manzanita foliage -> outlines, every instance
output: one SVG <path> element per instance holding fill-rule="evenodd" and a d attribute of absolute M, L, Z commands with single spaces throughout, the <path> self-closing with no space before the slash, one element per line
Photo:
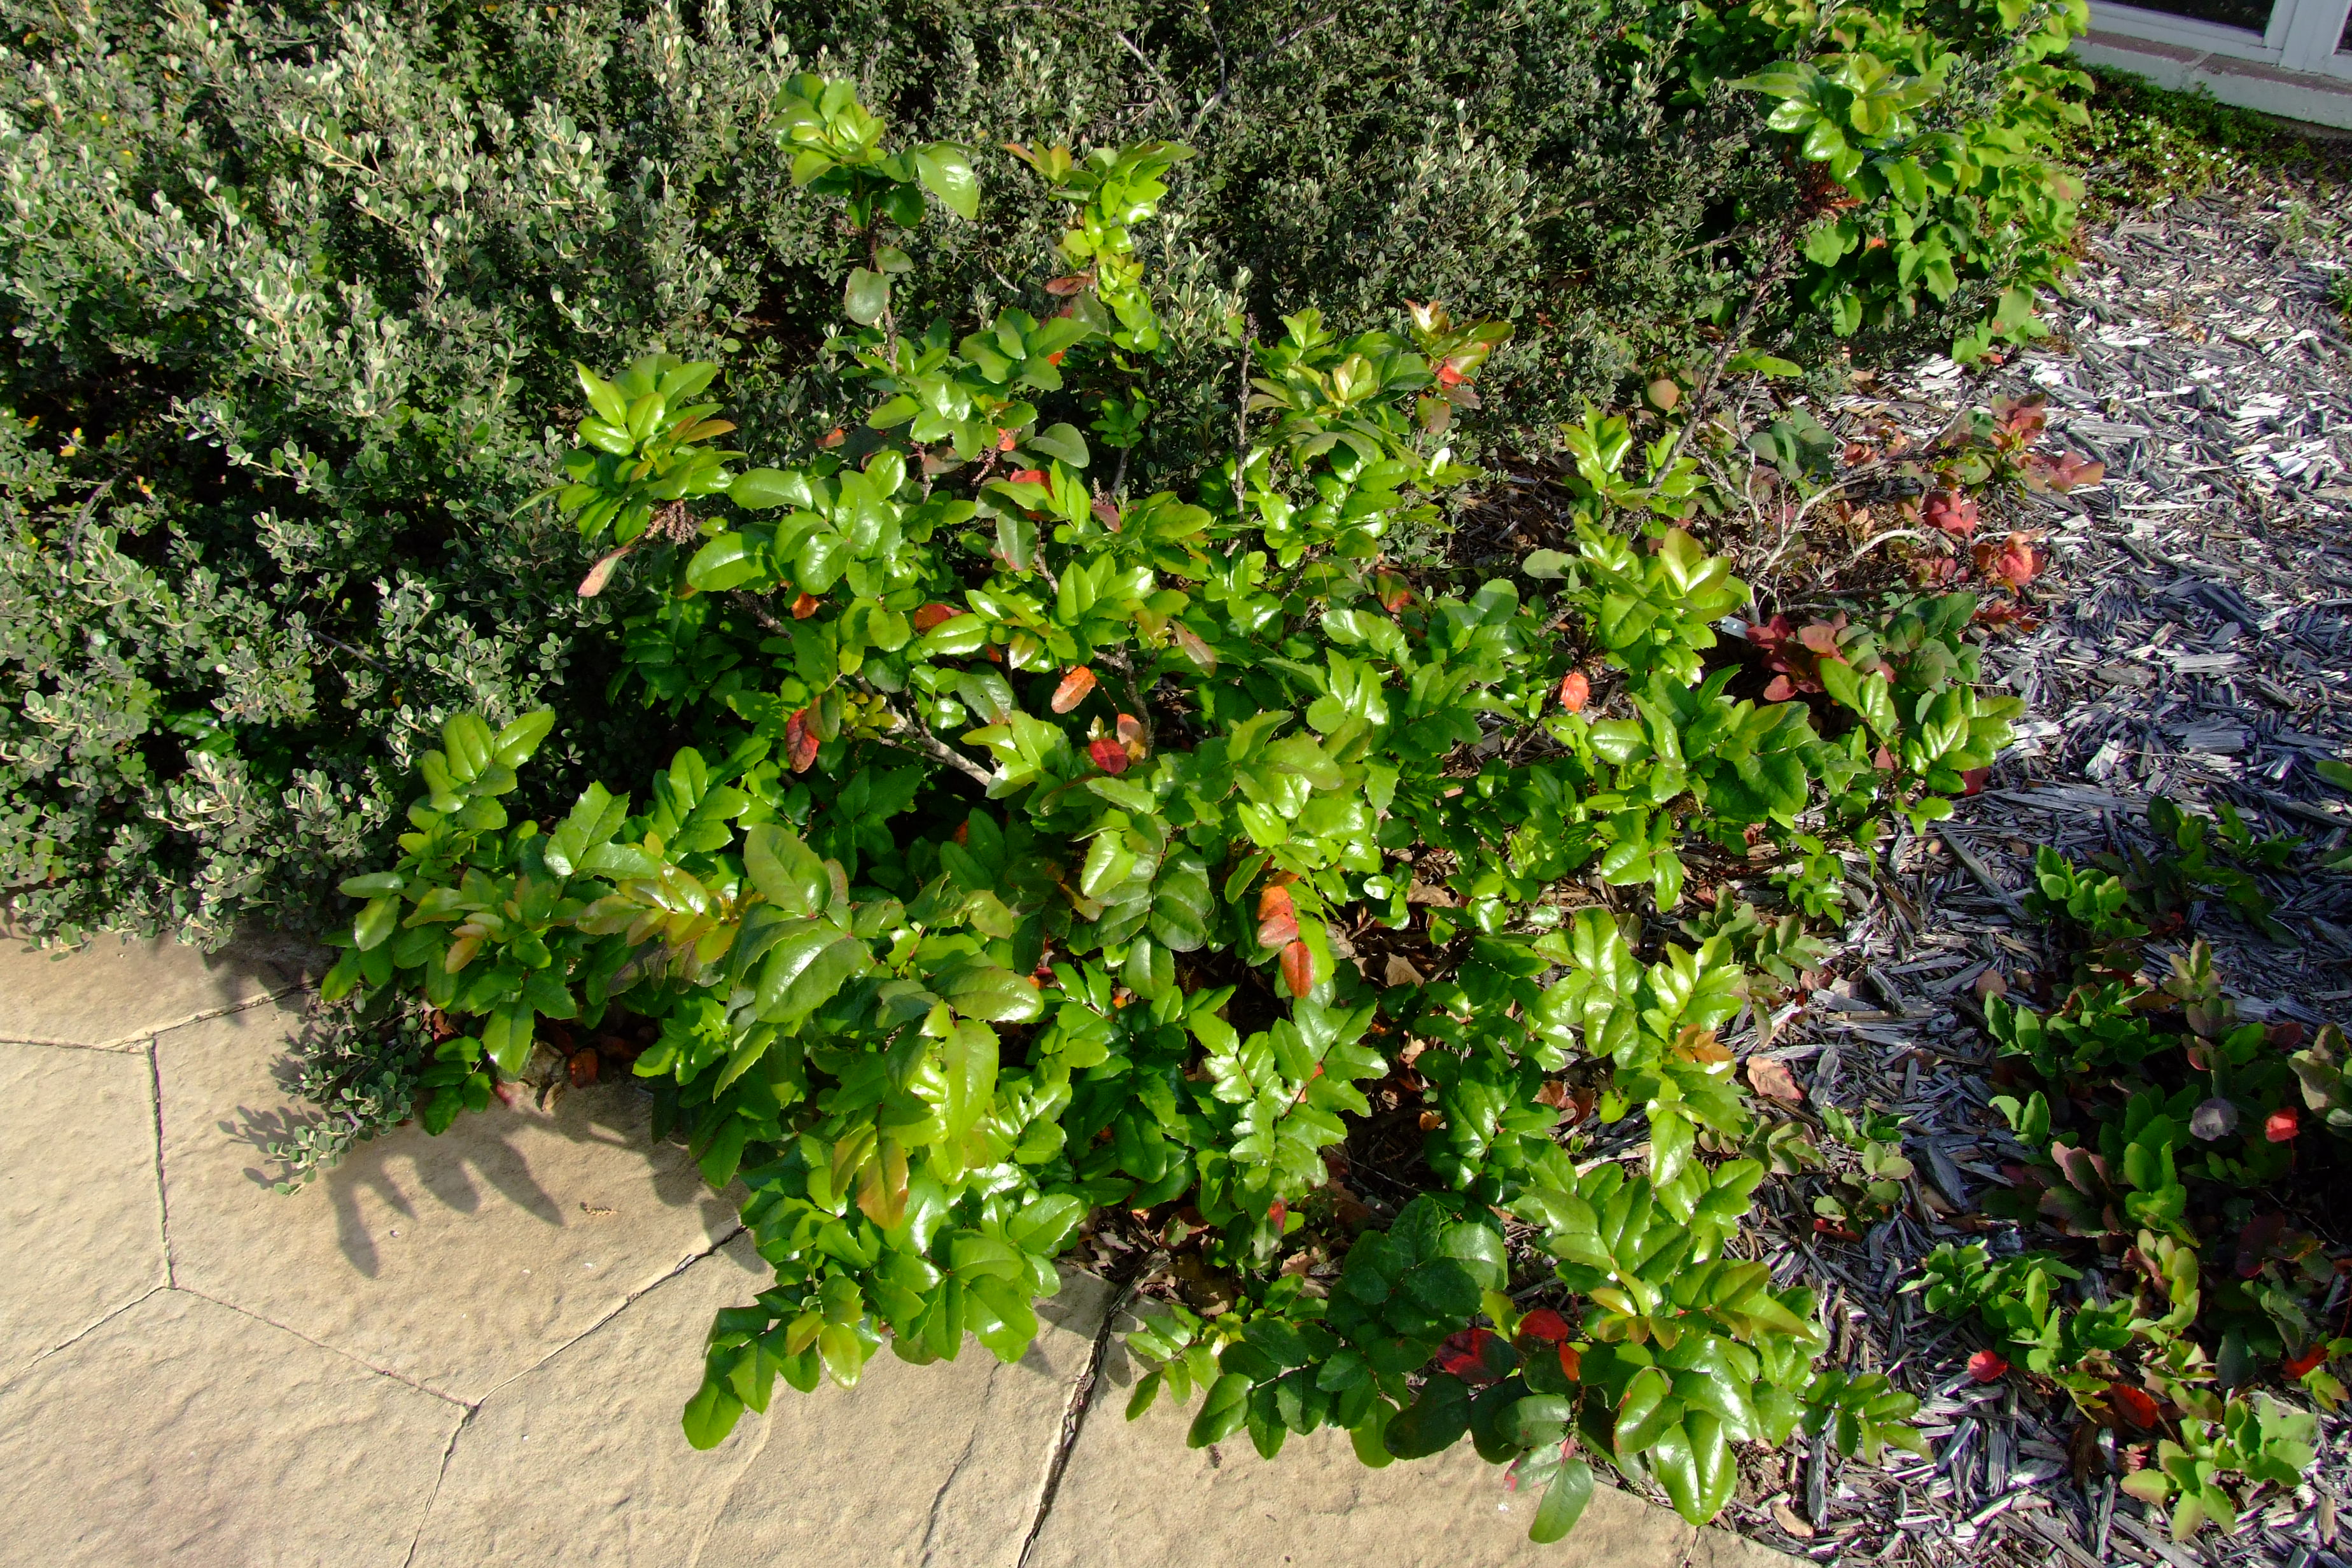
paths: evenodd
<path fill-rule="evenodd" d="M 1764 1166 L 1737 1153 L 1752 1121 L 1720 1031 L 1743 1009 L 1755 921 L 1725 917 L 1690 948 L 1593 902 L 1595 884 L 1675 910 L 1689 837 L 1798 843 L 1798 818 L 1834 798 L 1848 820 L 1920 804 L 2001 742 L 2001 713 L 1892 642 L 1832 659 L 1858 722 L 1825 738 L 1801 704 L 1737 700 L 1706 657 L 1748 589 L 1680 526 L 1675 480 L 1630 482 L 1622 421 L 1579 428 L 1576 550 L 1528 556 L 1514 577 L 1402 576 L 1386 552 L 1445 531 L 1444 499 L 1472 479 L 1444 433 L 1506 328 L 1412 305 L 1404 331 L 1338 337 L 1305 310 L 1251 355 L 1236 450 L 1189 493 L 1129 494 L 1109 461 L 1150 408 L 1156 308 L 1135 244 L 1184 148 L 1014 149 L 1071 214 L 1045 300 L 972 323 L 901 320 L 896 282 L 924 192 L 967 216 L 978 196 L 967 150 L 895 152 L 845 83 L 794 78 L 772 122 L 803 180 L 841 196 L 865 244 L 830 351 L 870 392 L 862 428 L 823 433 L 794 468 L 740 468 L 707 394 L 712 368 L 652 354 L 609 380 L 583 368 L 582 443 L 549 499 L 670 589 L 630 626 L 616 695 L 672 708 L 697 739 L 635 797 L 592 786 L 560 822 L 511 822 L 500 803 L 549 724 L 452 720 L 394 868 L 347 884 L 367 900 L 326 989 L 418 991 L 448 1022 L 425 1120 L 441 1127 L 551 1040 L 626 1015 L 648 1044 L 634 1063 L 716 1186 L 736 1180 L 773 1286 L 718 1319 L 686 1431 L 706 1447 L 787 1384 L 854 1384 L 878 1347 L 918 1363 L 958 1355 L 969 1336 L 1008 1361 L 1030 1345 L 1058 1255 L 1091 1225 L 1143 1223 L 1223 1283 L 1217 1312 L 1156 1315 L 1133 1339 L 1142 1405 L 1200 1393 L 1194 1443 L 1343 1427 L 1370 1464 L 1439 1452 L 1465 1436 L 1542 1495 L 1534 1534 L 1565 1533 L 1590 1496 L 1592 1458 L 1656 1483 L 1695 1521 L 1731 1497 L 1735 1445 L 1822 1432 L 1847 1452 L 1912 1443 L 1909 1395 L 1819 1363 L 1826 1341 L 1814 1299 L 1731 1252 Z M 1332 1157 L 1407 1062 L 1423 1104 L 1425 1191 L 1386 1219 L 1333 1197 Z M 1640 1154 L 1581 1167 L 1556 1134 L 1571 1072 L 1607 1121 L 1647 1123 Z M 1367 973 L 1356 944 L 1385 929 L 1423 957 Z M 1549 1264 L 1553 1306 L 1522 1311 L 1532 1267 Z"/>

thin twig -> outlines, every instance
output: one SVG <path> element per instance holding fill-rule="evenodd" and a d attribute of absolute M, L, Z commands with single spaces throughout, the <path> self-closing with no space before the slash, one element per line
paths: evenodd
<path fill-rule="evenodd" d="M 1241 68 L 1244 73 L 1278 53 L 1307 34 L 1337 19 L 1335 12 L 1302 25 L 1244 63 Z M 1230 89 L 1229 82 L 1202 105 L 1186 132 L 1187 138 L 1195 135 L 1210 112 L 1228 97 Z"/>
<path fill-rule="evenodd" d="M 1714 387 L 1727 363 L 1745 341 L 1767 299 L 1789 273 L 1794 245 L 1794 233 L 1784 233 L 1774 244 L 1761 274 L 1732 331 L 1727 335 L 1692 394 L 1689 416 L 1675 433 L 1674 443 L 1654 472 L 1652 481 L 1654 487 L 1670 474 L 1685 443 L 1703 417 Z"/>

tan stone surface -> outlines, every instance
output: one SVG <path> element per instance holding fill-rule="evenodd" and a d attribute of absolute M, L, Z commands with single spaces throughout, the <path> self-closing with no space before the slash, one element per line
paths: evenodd
<path fill-rule="evenodd" d="M 15 935 L 0 934 L 0 1039 L 127 1049 L 161 1030 L 285 994 L 302 984 L 310 951 L 300 943 L 248 942 L 213 955 L 164 939 L 141 941 L 101 935 L 69 953 L 39 951 Z"/>
<path fill-rule="evenodd" d="M 639 1300 L 588 1337 L 493 1394 L 461 1432 L 417 1549 L 415 1568 L 515 1564 L 697 1564 L 698 1568 L 807 1563 L 866 1568 L 929 1563 L 944 1568 L 1012 1568 L 1019 1554 L 1077 1373 L 1085 1363 L 1106 1296 L 1100 1282 L 1077 1275 L 1044 1310 L 1056 1319 L 1024 1363 L 1003 1367 L 973 1342 L 955 1363 L 918 1368 L 879 1354 L 856 1390 L 798 1394 L 780 1384 L 766 1416 L 747 1414 L 719 1447 L 698 1454 L 684 1441 L 677 1413 L 699 1377 L 698 1350 L 715 1309 L 744 1303 L 772 1278 L 742 1237 Z"/>
<path fill-rule="evenodd" d="M 289 1107 L 284 1040 L 299 1021 L 294 1010 L 270 1004 L 173 1030 L 158 1038 L 166 1214 L 175 1281 L 470 1405 L 544 1359 L 736 1228 L 733 1203 L 707 1190 L 683 1147 L 651 1142 L 647 1098 L 628 1083 L 567 1093 L 551 1113 L 496 1105 L 433 1139 L 413 1125 L 361 1144 L 336 1168 L 292 1197 L 274 1193 L 261 1148 L 306 1111 Z"/>
<path fill-rule="evenodd" d="M 1480 1460 L 1466 1441 L 1434 1458 L 1371 1470 L 1360 1464 L 1345 1434 L 1328 1431 L 1290 1439 L 1275 1460 L 1263 1460 L 1244 1435 L 1203 1451 L 1185 1447 L 1185 1432 L 1198 1402 L 1178 1410 L 1164 1397 L 1134 1424 L 1123 1418 L 1134 1373 L 1116 1342 L 1029 1568 L 1232 1568 L 1282 1564 L 1306 1568 L 1556 1568 L 1566 1563 L 1614 1568 L 1682 1568 L 1701 1535 L 1676 1516 L 1612 1488 L 1598 1486 L 1582 1521 L 1566 1543 L 1538 1547 L 1526 1534 L 1538 1499 L 1507 1493 L 1499 1470 Z M 1771 1554 L 1760 1553 L 1738 1568 L 1764 1568 Z"/>
<path fill-rule="evenodd" d="M 865 1568 L 1014 1568 L 1036 1508 L 1076 1380 L 1087 1363 L 1109 1292 L 1098 1279 L 1066 1271 L 1062 1293 L 1039 1304 L 1048 1326 L 1022 1362 L 1006 1366 L 970 1340 L 957 1361 L 918 1368 L 880 1353 L 854 1392 L 823 1386 L 811 1396 L 778 1395 L 767 1417 L 767 1436 L 703 1546 L 697 1568 L 764 1568 L 772 1564 Z"/>
<path fill-rule="evenodd" d="M 149 1058 L 142 1053 L 97 1052 L 34 1045 L 0 1044 L 0 1379 L 165 1281 Z"/>
<path fill-rule="evenodd" d="M 156 1292 L 0 1389 L 0 1560 L 50 1568 L 172 1564 L 172 1568 L 399 1568 L 406 1555 L 462 1409 L 217 1303 L 170 1289 Z"/>

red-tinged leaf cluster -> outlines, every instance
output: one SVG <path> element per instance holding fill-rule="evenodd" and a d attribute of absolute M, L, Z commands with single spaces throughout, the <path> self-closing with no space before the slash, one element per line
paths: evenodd
<path fill-rule="evenodd" d="M 1977 570 L 1987 581 L 2020 590 L 2032 583 L 2046 566 L 2049 553 L 2036 542 L 2042 535 L 2037 531 L 2011 531 L 2004 540 L 1979 542 L 1971 552 Z"/>
<path fill-rule="evenodd" d="M 1764 692 L 1765 701 L 1786 702 L 1800 693 L 1819 694 L 1825 690 L 1818 674 L 1821 662 L 1826 658 L 1844 662 L 1837 637 L 1848 625 L 1848 616 L 1842 611 L 1830 620 L 1811 622 L 1801 628 L 1794 628 L 1785 615 L 1775 615 L 1769 621 L 1748 626 L 1747 638 L 1763 652 L 1766 667 L 1776 673 Z"/>
<path fill-rule="evenodd" d="M 2029 490 L 2063 492 L 2100 483 L 2104 477 L 2104 464 L 2070 451 L 2055 455 L 2029 454 L 2022 460 L 2021 473 Z"/>
<path fill-rule="evenodd" d="M 1968 1363 L 1968 1371 L 1970 1377 L 1979 1384 L 1989 1384 L 1998 1381 L 2011 1371 L 2011 1363 L 1995 1351 L 1985 1349 L 1973 1352 Z"/>
<path fill-rule="evenodd" d="M 938 603 L 930 603 L 919 607 L 912 616 L 913 627 L 918 634 L 926 633 L 961 613 L 952 605 Z"/>
<path fill-rule="evenodd" d="M 824 602 L 806 593 L 802 593 L 796 596 L 791 607 L 791 614 L 795 620 L 805 620 L 818 612 Z"/>
<path fill-rule="evenodd" d="M 2264 1135 L 2267 1141 L 2273 1142 L 2284 1142 L 2292 1141 L 2298 1135 L 2300 1116 L 2296 1108 L 2290 1106 L 2282 1108 L 2271 1113 L 2265 1120 Z"/>
<path fill-rule="evenodd" d="M 1123 775 L 1129 764 L 1129 759 L 1126 751 L 1115 738 L 1099 736 L 1089 741 L 1087 746 L 1088 755 L 1098 769 L 1113 776 Z"/>
<path fill-rule="evenodd" d="M 1953 490 L 1937 490 L 1928 495 L 1920 505 L 1920 519 L 1923 524 L 1963 542 L 1972 539 L 1979 521 L 1979 510 L 1977 501 L 1962 493 Z"/>
<path fill-rule="evenodd" d="M 2315 1342 L 2301 1352 L 2282 1358 L 2281 1364 L 2282 1371 L 2288 1379 L 2301 1379 L 2328 1360 L 2327 1344 L 2324 1340 Z"/>
<path fill-rule="evenodd" d="M 1502 1341 L 1492 1330 L 1481 1327 L 1458 1331 L 1447 1336 L 1442 1342 L 1435 1357 L 1441 1369 L 1469 1384 L 1481 1384 L 1496 1382 L 1499 1375 L 1493 1363 Z"/>
<path fill-rule="evenodd" d="M 1562 678 L 1559 690 L 1559 700 L 1562 708 L 1570 713 L 1580 712 L 1590 700 L 1590 682 L 1581 671 L 1571 671 Z"/>

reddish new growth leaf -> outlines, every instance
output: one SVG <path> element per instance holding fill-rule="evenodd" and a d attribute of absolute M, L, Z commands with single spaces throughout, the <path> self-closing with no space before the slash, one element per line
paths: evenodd
<path fill-rule="evenodd" d="M 1768 622 L 1751 625 L 1747 633 L 1749 641 L 1764 652 L 1766 667 L 1778 672 L 1763 694 L 1768 702 L 1788 701 L 1799 693 L 1820 693 L 1825 690 L 1817 674 L 1822 658 L 1844 659 L 1836 637 L 1846 627 L 1847 616 L 1842 612 L 1830 621 L 1811 623 L 1801 629 L 1794 628 L 1784 615 L 1776 615 Z"/>
<path fill-rule="evenodd" d="M 2274 1142 L 2286 1142 L 2295 1138 L 2299 1131 L 2299 1112 L 2294 1107 L 2285 1107 L 2273 1112 L 2265 1119 L 2264 1131 L 2267 1141 Z"/>
<path fill-rule="evenodd" d="M 1582 711 L 1590 698 L 1590 681 L 1580 671 L 1570 671 L 1562 679 L 1559 690 L 1559 699 L 1563 709 L 1571 713 Z"/>
<path fill-rule="evenodd" d="M 1010 452 L 1016 443 L 1016 431 L 1007 429 L 1000 431 L 995 449 L 1000 452 Z"/>
<path fill-rule="evenodd" d="M 1119 508 L 1109 499 L 1097 496 L 1093 500 L 1091 506 L 1092 515 L 1111 531 L 1116 532 L 1120 531 L 1122 519 Z"/>
<path fill-rule="evenodd" d="M 1387 572 L 1375 573 L 1373 584 L 1375 594 L 1382 607 L 1392 615 L 1412 601 L 1412 592 L 1409 584 L 1402 577 Z"/>
<path fill-rule="evenodd" d="M 1558 1310 L 1548 1308 L 1540 1308 L 1528 1313 L 1520 1321 L 1517 1333 L 1521 1340 L 1554 1343 L 1567 1340 L 1572 1332 L 1571 1327 Z"/>
<path fill-rule="evenodd" d="M 1093 275 L 1089 274 L 1063 276 L 1048 280 L 1045 287 L 1049 295 L 1066 299 L 1080 292 L 1093 284 L 1095 280 Z"/>
<path fill-rule="evenodd" d="M 1066 714 L 1081 703 L 1096 686 L 1096 678 L 1089 668 L 1081 666 L 1067 672 L 1056 688 L 1050 701 L 1052 711 Z"/>
<path fill-rule="evenodd" d="M 1571 1383 L 1580 1380 L 1580 1352 L 1570 1343 L 1561 1342 L 1557 1350 L 1563 1375 Z M 1562 1450 L 1564 1455 L 1568 1452 L 1568 1447 L 1564 1442 Z"/>
<path fill-rule="evenodd" d="M 596 1081 L 600 1067 L 598 1053 L 592 1047 L 574 1052 L 568 1059 L 568 1072 L 572 1082 L 577 1087 L 585 1087 Z"/>
<path fill-rule="evenodd" d="M 1461 384 L 1465 378 L 1460 372 L 1449 362 L 1440 363 L 1436 373 L 1439 383 L 1448 387 Z"/>
<path fill-rule="evenodd" d="M 1315 980 L 1315 968 L 1312 954 L 1303 941 L 1293 941 L 1283 952 L 1280 966 L 1286 984 L 1295 998 L 1305 998 L 1312 990 Z"/>
<path fill-rule="evenodd" d="M 2135 1426 L 2144 1429 L 2156 1428 L 2159 1419 L 2158 1408 L 2154 1399 L 2142 1389 L 2120 1383 L 2112 1383 L 2107 1392 L 2114 1407 Z"/>
<path fill-rule="evenodd" d="M 926 633 L 946 621 L 956 617 L 961 612 L 954 607 L 944 604 L 933 603 L 919 606 L 912 616 L 913 627 L 918 634 Z"/>
<path fill-rule="evenodd" d="M 1188 626 L 1181 623 L 1171 624 L 1171 630 L 1177 646 L 1186 658 L 1205 672 L 1213 671 L 1218 662 L 1216 655 L 1205 641 Z"/>
<path fill-rule="evenodd" d="M 1979 795 L 1989 780 L 1990 771 L 1989 767 L 1963 770 L 1960 775 L 1964 784 L 1964 797 Z"/>
<path fill-rule="evenodd" d="M 2021 589 L 2032 582 L 2047 564 L 2047 552 L 2037 548 L 2034 542 L 2041 536 L 2034 532 L 2012 532 L 2003 542 L 1982 542 L 1974 546 L 1973 556 L 1978 571 L 1989 581 Z"/>
<path fill-rule="evenodd" d="M 1262 891 L 1258 904 L 1258 940 L 1261 946 L 1269 949 L 1286 948 L 1297 941 L 1299 934 L 1293 895 L 1286 886 L 1269 886 Z"/>
<path fill-rule="evenodd" d="M 845 439 L 845 429 L 837 426 L 818 441 L 818 445 L 824 448 L 832 448 L 840 447 Z"/>
<path fill-rule="evenodd" d="M 2032 490 L 2066 491 L 2100 483 L 2104 477 L 2104 464 L 2072 452 L 2063 452 L 2053 458 L 2039 454 L 2029 455 L 2022 460 L 2023 477 L 2028 489 Z"/>
<path fill-rule="evenodd" d="M 2319 1340 L 2300 1353 L 2284 1358 L 2281 1363 L 2283 1373 L 2290 1379 L 2300 1379 L 2327 1360 L 2326 1342 Z"/>
<path fill-rule="evenodd" d="M 607 584 L 616 565 L 635 545 L 633 542 L 601 557 L 585 575 L 577 589 L 577 597 L 597 597 Z"/>
<path fill-rule="evenodd" d="M 1486 1357 L 1490 1347 L 1498 1343 L 1498 1336 L 1486 1328 L 1474 1328 L 1454 1331 L 1441 1343 L 1436 1358 L 1441 1368 L 1466 1383 L 1484 1384 L 1496 1381 L 1497 1374 L 1487 1363 Z"/>
<path fill-rule="evenodd" d="M 1270 1223 L 1278 1235 L 1286 1226 L 1288 1210 L 1286 1200 L 1276 1198 L 1270 1206 L 1267 1216 Z"/>
<path fill-rule="evenodd" d="M 1998 1381 L 2011 1371 L 2010 1363 L 1996 1352 L 1989 1349 L 1977 1352 L 1969 1360 L 1968 1370 L 1970 1376 L 1976 1383 L 1988 1384 Z"/>
<path fill-rule="evenodd" d="M 1010 482 L 1043 485 L 1047 482 L 1047 476 L 1044 470 L 1034 468 L 1028 468 L 1013 472 L 1008 476 Z"/>
<path fill-rule="evenodd" d="M 1940 531 L 1958 540 L 1966 541 L 1972 537 L 1979 521 L 1978 505 L 1973 500 L 1957 491 L 1938 490 L 1927 496 L 1921 509 L 1921 520 L 1927 526 Z"/>
<path fill-rule="evenodd" d="M 1115 729 L 1116 738 L 1131 762 L 1140 762 L 1149 754 L 1142 722 L 1133 716 L 1123 712 L 1116 715 Z"/>
<path fill-rule="evenodd" d="M 1996 445 L 2005 449 L 2015 449 L 2027 445 L 2042 434 L 2046 425 L 2045 399 L 2038 396 L 2014 401 L 1997 396 L 1994 401 L 1993 411 L 1996 422 Z"/>
<path fill-rule="evenodd" d="M 790 608 L 793 617 L 797 620 L 803 620 L 815 614 L 822 605 L 822 601 L 806 593 L 800 593 Z"/>
<path fill-rule="evenodd" d="M 806 772 L 817 757 L 820 742 L 809 710 L 803 709 L 793 714 L 787 723 L 785 738 L 787 753 L 792 770 L 795 773 Z"/>
<path fill-rule="evenodd" d="M 1066 350 L 1056 350 L 1046 355 L 1046 363 L 1051 365 L 1059 366 L 1065 356 Z"/>
<path fill-rule="evenodd" d="M 1130 763 L 1126 749 L 1114 738 L 1104 736 L 1090 740 L 1087 749 L 1089 756 L 1101 771 L 1114 776 L 1122 775 Z"/>

